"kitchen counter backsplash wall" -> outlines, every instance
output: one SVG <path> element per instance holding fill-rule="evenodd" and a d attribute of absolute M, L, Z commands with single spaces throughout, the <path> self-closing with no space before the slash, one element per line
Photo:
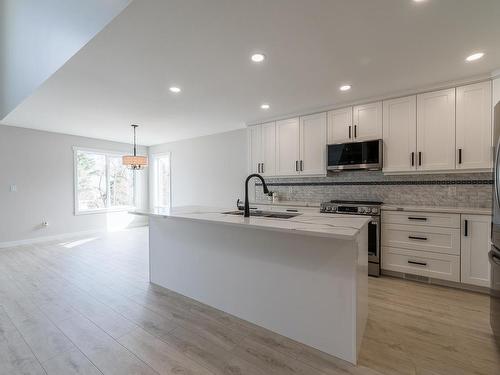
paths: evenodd
<path fill-rule="evenodd" d="M 278 193 L 278 200 L 283 201 L 307 202 L 314 205 L 332 199 L 353 200 L 372 200 L 381 201 L 386 204 L 461 207 L 490 208 L 492 203 L 492 188 L 493 178 L 492 173 L 446 174 L 410 175 L 385 175 L 379 171 L 355 171 L 351 172 L 342 172 L 324 177 L 298 178 L 266 178 L 269 189 Z M 262 193 L 262 189 L 256 188 L 256 201 L 268 201 L 267 197 Z"/>

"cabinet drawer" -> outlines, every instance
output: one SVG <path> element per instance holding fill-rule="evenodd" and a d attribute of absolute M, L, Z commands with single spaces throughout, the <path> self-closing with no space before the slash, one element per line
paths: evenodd
<path fill-rule="evenodd" d="M 389 224 L 408 224 L 414 226 L 431 226 L 451 228 L 460 228 L 460 214 L 433 213 L 401 211 L 382 211 L 382 222 Z"/>
<path fill-rule="evenodd" d="M 451 281 L 460 282 L 460 256 L 426 252 L 395 248 L 382 247 L 382 262 L 381 269 L 423 276 Z"/>
<path fill-rule="evenodd" d="M 388 224 L 382 224 L 382 246 L 401 248 L 455 255 L 460 255 L 460 229 L 435 227 Z"/>

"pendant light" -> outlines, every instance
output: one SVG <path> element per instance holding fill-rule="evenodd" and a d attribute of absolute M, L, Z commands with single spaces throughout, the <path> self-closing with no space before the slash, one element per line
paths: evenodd
<path fill-rule="evenodd" d="M 133 128 L 134 136 L 134 151 L 133 155 L 123 156 L 122 160 L 122 164 L 126 166 L 128 168 L 134 170 L 141 170 L 148 166 L 148 158 L 145 156 L 139 156 L 137 155 L 136 144 L 136 128 L 139 126 L 134 124 L 130 126 L 134 127 Z"/>

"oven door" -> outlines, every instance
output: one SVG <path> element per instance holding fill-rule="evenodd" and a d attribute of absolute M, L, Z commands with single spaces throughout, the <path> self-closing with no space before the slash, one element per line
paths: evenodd
<path fill-rule="evenodd" d="M 376 217 L 372 217 L 372 219 L 368 225 L 368 251 L 369 271 L 369 275 L 374 276 L 380 276 L 380 217 Z"/>

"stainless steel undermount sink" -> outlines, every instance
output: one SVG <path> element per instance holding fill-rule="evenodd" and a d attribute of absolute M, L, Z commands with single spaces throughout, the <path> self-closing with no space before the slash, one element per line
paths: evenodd
<path fill-rule="evenodd" d="M 293 213 L 277 212 L 267 211 L 253 210 L 249 213 L 251 217 L 263 217 L 281 219 L 289 219 L 302 214 L 299 213 Z M 242 211 L 230 211 L 228 212 L 223 212 L 223 214 L 236 215 L 244 216 L 244 212 Z"/>

